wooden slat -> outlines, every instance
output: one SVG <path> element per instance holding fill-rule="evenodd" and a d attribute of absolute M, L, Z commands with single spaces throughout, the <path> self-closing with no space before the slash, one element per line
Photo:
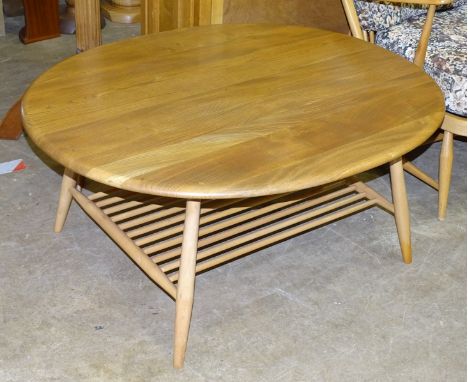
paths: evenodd
<path fill-rule="evenodd" d="M 290 196 L 290 194 L 284 194 L 248 200 L 242 200 L 243 203 L 250 203 L 247 205 L 237 206 L 230 209 L 218 211 L 210 211 L 206 214 L 206 210 L 202 209 L 202 215 L 200 221 L 200 225 L 202 226 L 221 219 L 241 213 L 255 207 L 260 206 L 274 200 Z M 142 227 L 139 232 L 144 231 L 148 232 L 158 230 L 159 232 L 152 234 L 136 240 L 137 245 L 141 246 L 157 240 L 174 235 L 181 232 L 183 228 L 182 226 L 172 226 L 182 221 L 183 221 L 183 216 L 175 216 L 162 223 L 158 222 L 153 224 L 153 225 Z M 265 210 L 256 210 L 260 213 L 251 212 L 257 216 L 258 216 L 272 210 L 277 209 L 276 204 L 269 204 Z M 304 198 L 310 191 L 302 191 L 298 193 L 294 193 L 294 202 L 297 202 Z M 167 248 L 174 241 L 168 241 L 166 246 L 163 248 Z M 247 218 L 244 214 L 243 216 L 237 220 L 242 221 Z M 132 237 L 136 237 L 135 236 L 132 230 Z M 150 252 L 153 253 L 154 249 Z M 164 227 L 170 227 L 165 229 Z"/>
<path fill-rule="evenodd" d="M 343 9 L 344 9 L 347 20 L 353 37 L 360 38 L 358 39 L 364 40 L 364 34 L 361 28 L 359 19 L 354 5 L 353 0 L 342 0 Z"/>
<path fill-rule="evenodd" d="M 352 179 L 338 182 L 326 186 L 291 193 L 244 199 L 209 200 L 203 201 L 201 210 L 197 261 L 201 261 L 196 270 L 205 269 L 237 257 L 288 237 L 282 232 L 295 232 L 298 225 L 304 230 L 314 227 L 377 204 L 393 213 L 393 205 L 380 195 L 361 182 Z M 122 211 L 107 218 L 114 222 L 132 219 L 117 225 L 123 232 L 162 272 L 171 273 L 177 271 L 180 261 L 180 247 L 184 226 L 185 210 L 180 200 L 169 198 L 129 194 L 125 191 L 117 190 L 90 195 L 87 199 L 107 215 Z M 173 274 L 170 279 L 177 280 L 177 274 Z M 363 199 L 370 200 L 354 205 Z"/>
<path fill-rule="evenodd" d="M 339 208 L 347 203 L 344 201 L 333 203 L 322 208 L 304 213 L 265 227 L 229 241 L 218 244 L 198 252 L 197 259 L 200 260 L 212 256 L 243 244 L 247 242 L 256 240 L 259 237 L 270 235 L 278 231 L 295 225 Z M 178 268 L 180 260 L 177 260 L 160 266 L 163 272 L 170 272 Z M 362 203 L 362 205 L 374 205 L 375 201 L 372 200 Z M 340 213 L 341 211 L 329 215 L 332 216 L 337 215 L 341 217 Z M 351 208 L 345 210 L 353 210 L 353 206 Z M 359 208 L 356 210 L 360 210 L 363 208 Z M 282 233 L 278 233 L 279 236 Z M 346 214 L 341 216 L 346 216 Z M 271 236 L 276 236 L 276 234 Z"/>
<path fill-rule="evenodd" d="M 161 270 L 159 267 L 155 266 L 153 262 L 119 229 L 117 225 L 110 220 L 99 208 L 81 193 L 72 187 L 70 191 L 77 202 L 83 209 L 132 259 L 144 272 L 172 297 L 176 298 L 176 289 L 174 285 Z"/>
<path fill-rule="evenodd" d="M 161 239 L 165 237 L 170 236 L 174 233 L 181 232 L 183 228 L 183 224 L 172 228 L 173 225 L 183 221 L 184 217 L 183 215 L 185 211 L 181 211 L 177 216 L 174 216 L 162 223 L 158 221 L 157 223 L 139 228 L 138 231 L 130 231 L 126 233 L 132 237 L 140 236 L 142 231 L 147 232 L 151 232 L 158 228 L 158 233 L 150 234 L 135 240 L 136 244 L 140 246 Z M 222 208 L 236 203 L 240 201 L 238 198 L 234 200 L 212 201 L 208 203 L 204 203 L 205 207 L 200 210 L 205 217 L 207 214 L 214 213 L 214 208 Z"/>
<path fill-rule="evenodd" d="M 280 210 L 291 205 L 300 203 L 303 199 L 293 199 L 268 205 L 261 209 L 252 210 L 244 214 L 238 215 L 210 225 L 201 227 L 199 233 L 200 238 L 214 232 L 219 231 L 231 226 L 237 225 L 243 222 L 248 221 L 260 216 L 265 215 L 273 211 Z M 355 191 L 354 187 L 347 187 L 347 188 L 326 195 L 308 202 L 302 204 L 296 207 L 297 210 L 311 207 L 334 199 L 338 197 Z M 175 246 L 181 243 L 181 237 L 177 236 L 166 241 L 149 246 L 143 248 L 144 253 L 149 255 L 158 251 Z M 163 262 L 177 255 L 177 250 L 152 257 L 154 262 Z M 172 235 L 182 232 L 183 226 L 178 226 L 160 233 L 159 239 Z M 281 216 L 286 216 L 290 210 L 279 211 L 277 218 Z M 136 242 L 137 245 L 141 245 L 141 242 Z"/>
<path fill-rule="evenodd" d="M 156 202 L 156 201 L 161 198 L 152 198 L 148 199 L 148 196 L 144 195 L 140 195 L 142 196 L 136 196 L 131 198 L 134 199 L 124 203 L 120 203 L 117 205 L 104 209 L 103 208 L 103 212 L 107 215 L 113 214 L 118 212 L 127 210 L 131 208 L 135 207 L 148 203 Z"/>
<path fill-rule="evenodd" d="M 91 202 L 92 201 L 103 198 L 109 195 L 105 192 L 98 192 L 88 196 L 88 198 Z"/>
<path fill-rule="evenodd" d="M 101 208 L 118 203 L 126 200 L 127 199 L 123 196 L 116 196 L 108 198 L 102 200 L 95 203 L 97 207 Z"/>
<path fill-rule="evenodd" d="M 217 242 L 243 233 L 259 227 L 273 222 L 276 220 L 283 219 L 310 208 L 318 204 L 314 201 L 310 201 L 308 202 L 299 204 L 290 209 L 278 211 L 277 213 L 268 214 L 263 217 L 235 227 L 218 233 L 199 240 L 199 247 L 203 247 Z M 332 210 L 334 210 L 356 202 L 365 198 L 365 194 L 358 194 L 335 203 L 329 207 L 321 208 L 318 214 L 322 214 Z"/>
<path fill-rule="evenodd" d="M 223 217 L 229 215 L 246 210 L 253 206 L 262 204 L 282 197 L 285 195 L 276 195 L 267 197 L 251 199 L 249 206 L 241 206 L 215 212 L 211 210 L 204 212 L 200 220 L 200 225 Z M 162 222 L 160 221 L 150 224 L 144 226 L 127 232 L 127 235 L 132 238 L 143 235 L 143 234 L 157 230 L 180 222 L 184 220 L 184 214 L 178 214 L 177 216 L 173 216 Z M 162 211 L 159 217 L 157 212 L 152 218 L 156 219 L 176 213 L 175 211 Z M 152 220 L 150 218 L 144 221 L 141 218 L 140 224 L 142 224 Z M 126 225 L 119 225 L 122 229 L 126 229 Z M 145 243 L 144 242 L 140 242 L 139 246 Z"/>
<path fill-rule="evenodd" d="M 128 193 L 128 191 L 122 189 L 112 188 L 107 188 L 107 189 L 88 195 L 87 198 L 91 201 L 95 201 L 106 197 L 129 194 Z"/>
<path fill-rule="evenodd" d="M 126 222 L 119 225 L 120 228 L 125 230 L 148 223 L 157 221 L 155 223 L 146 225 L 127 232 L 128 237 L 133 238 L 166 226 L 167 225 L 171 225 L 184 220 L 184 215 L 185 209 L 181 206 L 167 208 L 181 203 L 181 201 L 176 199 L 173 202 L 163 205 L 166 209 L 159 211 L 159 206 L 157 205 L 144 207 L 140 210 L 136 210 L 135 213 L 130 212 L 120 215 L 112 217 L 111 220 L 116 221 L 120 221 L 124 218 L 140 215 L 146 212 L 156 211 L 156 212 L 142 216 Z M 239 199 L 233 199 L 235 200 L 211 201 L 206 203 L 206 208 L 202 209 L 205 213 L 210 212 L 215 208 L 220 208 L 227 205 L 233 204 L 239 201 Z M 178 214 L 172 217 L 161 224 L 160 220 L 164 217 Z"/>
<path fill-rule="evenodd" d="M 122 190 L 122 192 L 110 194 L 105 198 L 103 198 L 95 203 L 97 207 L 102 208 L 109 205 L 124 201 L 132 194 L 128 191 L 126 191 Z"/>
<path fill-rule="evenodd" d="M 183 213 L 185 210 L 182 204 L 181 205 L 174 207 L 164 209 L 132 220 L 124 223 L 119 224 L 119 228 L 123 230 L 139 226 L 152 221 L 160 220 L 161 218 L 176 214 L 182 214 L 182 220 L 183 218 Z M 133 238 L 145 233 L 151 231 L 151 224 L 132 230 L 126 233 L 129 237 Z"/>
<path fill-rule="evenodd" d="M 164 207 L 167 207 L 167 204 L 158 204 L 154 203 L 152 204 L 143 206 L 139 208 L 124 212 L 121 213 L 110 217 L 113 222 L 117 222 L 121 221 L 137 216 L 152 212 Z M 174 202 L 175 205 L 179 202 Z"/>
<path fill-rule="evenodd" d="M 183 221 L 185 209 L 182 207 L 175 207 L 171 210 L 166 208 L 182 203 L 177 198 L 173 202 L 164 204 L 162 207 L 167 209 L 160 211 L 157 205 L 151 206 L 146 206 L 134 211 L 132 211 L 111 217 L 111 220 L 116 221 L 121 221 L 127 218 L 140 215 L 147 212 L 156 211 L 155 213 L 145 215 L 119 225 L 123 229 L 127 229 L 148 223 L 158 221 L 155 223 L 146 225 L 127 232 L 127 235 L 132 238 L 136 237 L 163 227 L 174 224 L 178 222 Z M 208 213 L 217 208 L 221 208 L 236 203 L 241 199 L 233 199 L 231 200 L 222 200 L 218 201 L 214 200 L 205 202 L 205 206 L 202 210 L 203 213 Z M 164 223 L 161 226 L 160 218 L 176 214 Z"/>
<path fill-rule="evenodd" d="M 225 254 L 199 264 L 196 267 L 196 272 L 200 272 L 206 270 L 249 253 L 266 247 L 319 226 L 360 211 L 375 205 L 375 201 L 370 200 L 360 204 L 337 212 L 315 220 L 289 229 L 281 232 L 273 236 L 266 237 L 242 247 L 237 248 Z M 174 273 L 168 277 L 172 282 L 176 282 L 178 279 L 178 273 Z M 197 257 L 197 259 L 201 259 L 201 257 Z"/>
<path fill-rule="evenodd" d="M 290 218 L 293 215 L 306 210 L 317 204 L 310 201 L 307 203 L 303 203 L 286 210 L 281 210 L 275 213 L 266 215 L 263 217 L 238 226 L 220 232 L 214 235 L 199 240 L 199 248 L 218 242 L 224 239 L 227 240 L 241 234 L 274 222 L 275 220 L 286 219 Z M 363 199 L 366 196 L 363 194 L 359 194 L 322 208 L 315 213 L 311 213 L 310 216 L 317 216 L 345 206 Z M 153 262 L 160 263 L 171 259 L 180 255 L 180 248 L 176 248 L 157 256 L 153 257 Z M 280 224 L 278 223 L 274 223 L 269 227 L 274 227 L 274 224 Z M 247 241 L 251 239 L 244 239 Z M 262 233 L 257 236 L 263 235 Z"/>

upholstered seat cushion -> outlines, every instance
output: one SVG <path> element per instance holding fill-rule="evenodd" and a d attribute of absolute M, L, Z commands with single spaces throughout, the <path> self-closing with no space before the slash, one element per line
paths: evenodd
<path fill-rule="evenodd" d="M 438 84 L 444 92 L 446 100 L 446 107 L 448 111 L 462 116 L 467 116 L 467 59 L 466 54 L 467 38 L 466 15 L 466 4 L 449 10 L 437 12 L 435 16 L 432 31 L 425 62 L 425 70 Z M 377 32 L 376 39 L 377 44 L 412 61 L 420 38 L 422 28 L 425 20 L 425 15 L 406 20 L 399 24 Z"/>
<path fill-rule="evenodd" d="M 373 31 L 378 31 L 383 30 L 400 23 L 411 18 L 415 18 L 427 13 L 428 6 L 426 5 L 405 3 L 393 3 L 383 0 L 354 0 L 355 7 L 358 15 L 361 26 L 364 30 Z M 437 11 L 442 11 L 455 8 L 465 4 L 467 0 L 454 0 L 451 4 L 445 5 L 437 6 Z"/>
<path fill-rule="evenodd" d="M 396 5 L 384 1 L 366 0 L 354 0 L 354 2 L 361 26 L 364 30 L 377 31 L 385 29 L 398 24 L 410 18 L 425 14 L 427 11 L 424 6 L 409 4 Z"/>

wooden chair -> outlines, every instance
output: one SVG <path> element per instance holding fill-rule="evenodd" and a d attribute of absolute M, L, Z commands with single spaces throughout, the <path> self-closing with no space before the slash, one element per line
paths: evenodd
<path fill-rule="evenodd" d="M 450 106 L 446 112 L 446 116 L 441 128 L 443 132 L 443 141 L 440 155 L 439 176 L 439 181 L 437 182 L 409 162 L 405 162 L 405 170 L 425 182 L 439 191 L 439 219 L 444 220 L 446 215 L 446 211 L 451 179 L 453 156 L 453 134 L 467 136 L 466 115 L 466 108 L 464 112 L 465 116 L 457 115 L 450 111 Z M 421 19 L 422 29 L 418 44 L 413 59 L 414 64 L 424 69 L 425 60 L 435 19 L 437 7 L 450 5 L 453 0 L 405 0 L 406 3 L 427 6 L 427 10 L 421 17 L 425 18 L 423 23 Z M 351 31 L 352 35 L 357 38 L 367 41 L 374 42 L 379 32 L 369 30 L 362 26 L 353 0 L 342 0 L 342 2 Z M 386 0 L 386 3 L 395 3 L 402 4 L 399 0 Z M 399 28 L 407 33 L 411 33 L 407 27 L 403 26 Z M 449 9 L 445 11 L 445 18 L 450 17 L 448 13 L 453 11 Z M 466 50 L 466 45 L 460 44 L 461 51 Z M 447 99 L 449 96 L 444 88 L 443 89 Z M 466 60 L 464 64 L 466 69 Z"/>

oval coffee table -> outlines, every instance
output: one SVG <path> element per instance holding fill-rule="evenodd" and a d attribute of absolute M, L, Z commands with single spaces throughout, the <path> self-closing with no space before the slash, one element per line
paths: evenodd
<path fill-rule="evenodd" d="M 203 27 L 140 37 L 100 47 L 68 59 L 46 72 L 33 83 L 23 99 L 23 121 L 28 135 L 46 153 L 65 167 L 55 229 L 61 231 L 73 197 L 91 217 L 135 262 L 142 270 L 176 301 L 174 367 L 183 365 L 192 310 L 195 274 L 342 217 L 376 205 L 394 214 L 404 262 L 411 263 L 410 227 L 401 157 L 422 143 L 436 131 L 444 118 L 444 98 L 436 84 L 416 66 L 373 45 L 342 35 L 321 30 L 289 26 L 245 25 L 224 25 Z M 351 176 L 387 163 L 390 164 L 394 204 Z M 81 190 L 79 178 L 87 178 L 109 186 L 109 190 L 89 195 Z"/>

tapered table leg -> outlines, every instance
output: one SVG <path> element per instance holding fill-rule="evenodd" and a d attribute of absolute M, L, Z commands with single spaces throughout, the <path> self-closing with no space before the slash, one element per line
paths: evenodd
<path fill-rule="evenodd" d="M 403 260 L 406 264 L 410 264 L 412 262 L 411 243 L 410 220 L 408 204 L 406 190 L 403 167 L 402 158 L 393 162 L 390 165 L 392 192 L 395 214 L 394 212 L 395 218 Z"/>
<path fill-rule="evenodd" d="M 453 158 L 453 133 L 445 130 L 440 156 L 439 179 L 439 199 L 438 210 L 439 220 L 445 220 L 448 200 L 448 196 L 450 187 L 452 170 Z"/>
<path fill-rule="evenodd" d="M 77 185 L 77 178 L 75 174 L 71 171 L 69 169 L 65 169 L 64 171 L 61 188 L 58 207 L 55 224 L 54 231 L 58 233 L 62 231 L 72 200 L 72 195 L 70 191 L 71 188 L 75 188 Z"/>
<path fill-rule="evenodd" d="M 174 355 L 173 364 L 175 368 L 179 368 L 183 367 L 185 356 L 192 311 L 195 281 L 195 272 L 198 237 L 200 209 L 200 201 L 187 201 L 186 206 L 186 212 L 183 236 L 182 250 L 176 301 L 175 337 L 174 338 Z"/>

